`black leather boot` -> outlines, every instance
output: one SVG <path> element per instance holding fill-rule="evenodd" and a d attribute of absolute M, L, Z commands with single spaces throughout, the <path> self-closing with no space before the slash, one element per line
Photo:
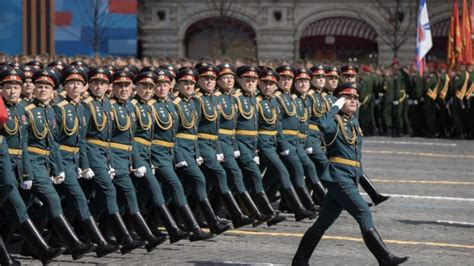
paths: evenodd
<path fill-rule="evenodd" d="M 285 190 L 282 190 L 284 197 L 288 202 L 288 203 L 295 214 L 295 219 L 296 221 L 300 221 L 306 218 L 311 219 L 316 217 L 318 213 L 310 211 L 304 208 L 293 186 L 292 186 Z"/>
<path fill-rule="evenodd" d="M 222 201 L 227 212 L 230 214 L 234 228 L 238 228 L 243 227 L 243 226 L 252 224 L 255 220 L 243 214 L 236 201 L 232 193 L 228 192 L 229 193 L 222 194 Z"/>
<path fill-rule="evenodd" d="M 146 244 L 145 241 L 134 240 L 131 236 L 122 218 L 119 213 L 109 215 L 109 221 L 112 229 L 116 238 L 122 246 L 120 250 L 122 254 L 126 254 L 137 248 L 144 246 Z"/>
<path fill-rule="evenodd" d="M 242 208 L 250 218 L 251 218 L 257 221 L 253 223 L 253 227 L 255 227 L 263 223 L 268 221 L 272 218 L 271 215 L 266 215 L 261 213 L 258 208 L 257 206 L 251 197 L 248 193 L 249 192 L 241 192 L 243 193 L 239 193 L 238 198 L 241 204 Z"/>
<path fill-rule="evenodd" d="M 401 264 L 407 261 L 409 257 L 397 257 L 391 254 L 385 245 L 382 239 L 375 228 L 371 228 L 371 229 L 363 234 L 363 238 L 366 245 L 371 252 L 375 257 L 380 265 L 386 266 L 397 265 Z"/>
<path fill-rule="evenodd" d="M 326 195 L 326 191 L 324 187 L 321 182 L 316 182 L 318 183 L 312 184 L 313 196 L 313 200 L 315 200 L 315 203 L 322 207 L 324 203 L 324 199 Z"/>
<path fill-rule="evenodd" d="M 276 212 L 274 210 L 265 192 L 255 193 L 254 196 L 255 202 L 259 207 L 263 214 L 268 215 L 271 217 L 267 222 L 267 226 L 271 226 L 277 224 L 286 220 L 286 217 L 280 215 Z"/>
<path fill-rule="evenodd" d="M 62 214 L 57 217 L 51 220 L 51 224 L 52 224 L 56 232 L 59 236 L 64 242 L 67 246 L 71 253 L 73 260 L 77 260 L 87 253 L 92 251 L 94 248 L 93 244 L 86 244 L 80 241 L 73 229 L 70 225 L 66 218 Z"/>
<path fill-rule="evenodd" d="M 302 239 L 301 240 L 296 253 L 292 261 L 292 266 L 309 266 L 309 262 L 310 258 L 316 247 L 320 241 L 323 235 L 312 231 L 307 230 L 309 231 L 306 231 Z"/>
<path fill-rule="evenodd" d="M 59 248 L 54 248 L 50 247 L 44 239 L 40 232 L 33 223 L 30 219 L 29 219 L 22 223 L 19 227 L 22 234 L 32 249 L 34 249 L 35 256 L 44 264 L 48 264 L 52 259 L 61 255 L 66 250 L 63 247 Z"/>
<path fill-rule="evenodd" d="M 93 217 L 88 218 L 88 219 L 81 221 L 81 225 L 85 233 L 88 237 L 93 243 L 97 244 L 97 247 L 95 251 L 98 258 L 100 258 L 108 254 L 118 251 L 120 247 L 117 245 L 113 245 L 108 243 L 105 239 L 97 226 Z"/>
<path fill-rule="evenodd" d="M 5 245 L 2 237 L 0 235 L 0 263 L 2 266 L 21 265 L 21 263 L 20 262 L 13 259 L 8 252 L 8 251 Z"/>
<path fill-rule="evenodd" d="M 377 191 L 375 187 L 368 177 L 366 175 L 362 175 L 359 180 L 359 182 L 361 186 L 367 193 L 371 199 L 375 206 L 389 199 L 389 196 L 385 196 L 381 194 Z"/>
<path fill-rule="evenodd" d="M 177 224 L 172 215 L 168 209 L 166 205 L 161 205 L 156 208 L 157 212 L 161 219 L 161 220 L 167 231 L 169 236 L 170 242 L 172 244 L 184 239 L 188 239 L 190 235 L 179 228 Z"/>
<path fill-rule="evenodd" d="M 307 186 L 302 186 L 295 189 L 304 207 L 305 208 L 310 211 L 315 212 L 319 211 L 321 209 L 317 207 L 313 201 L 306 187 Z"/>
<path fill-rule="evenodd" d="M 179 208 L 179 210 L 180 214 L 186 225 L 190 230 L 192 234 L 189 238 L 190 242 L 205 240 L 209 239 L 213 237 L 214 236 L 203 231 L 202 231 L 200 227 L 189 206 L 187 204 Z"/>
<path fill-rule="evenodd" d="M 159 245 L 163 243 L 167 240 L 166 236 L 157 236 L 153 235 L 150 229 L 146 223 L 140 212 L 131 215 L 131 221 L 133 225 L 133 226 L 140 237 L 140 238 L 145 239 L 148 243 L 144 246 L 149 253 Z"/>
<path fill-rule="evenodd" d="M 198 203 L 200 211 L 206 220 L 212 233 L 216 235 L 218 235 L 232 228 L 233 227 L 229 224 L 219 220 L 219 219 L 215 214 L 211 205 L 208 199 L 206 199 Z"/>

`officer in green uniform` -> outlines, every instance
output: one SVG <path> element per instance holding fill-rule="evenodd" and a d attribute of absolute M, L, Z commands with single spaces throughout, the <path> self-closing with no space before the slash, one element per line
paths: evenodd
<path fill-rule="evenodd" d="M 0 208 L 8 197 L 10 193 L 15 187 L 15 181 L 12 177 L 10 161 L 8 154 L 8 147 L 5 142 L 3 135 L 0 135 L 0 171 L 1 176 L 0 181 Z M 3 236 L 0 235 L 0 265 L 12 265 L 19 264 L 19 262 L 13 259 L 10 255 L 7 249 L 3 240 Z M 2 99 L 0 99 L 2 107 L 2 111 L 7 111 L 3 109 L 3 103 Z M 3 128 L 3 123 L 0 123 L 0 127 L 1 125 Z"/>
<path fill-rule="evenodd" d="M 259 168 L 260 158 L 257 153 L 258 133 L 259 124 L 258 123 L 258 110 L 256 97 L 255 97 L 260 70 L 256 66 L 243 65 L 237 69 L 236 73 L 238 84 L 242 90 L 236 90 L 233 96 L 237 107 L 235 133 L 239 155 L 237 160 L 244 176 L 244 182 L 247 189 L 252 195 L 253 199 L 262 213 L 271 217 L 267 223 L 268 227 L 277 224 L 285 220 L 286 218 L 278 214 L 273 208 L 264 189 L 262 179 L 262 175 Z"/>
<path fill-rule="evenodd" d="M 131 171 L 135 178 L 144 178 L 148 169 L 138 153 L 137 143 L 132 141 L 134 136 L 136 125 L 136 118 L 133 106 L 129 100 L 132 94 L 134 74 L 126 68 L 113 73 L 113 88 L 112 97 L 110 101 L 113 120 L 112 133 L 110 137 L 110 150 L 111 166 L 115 171 L 115 175 L 112 181 L 118 192 L 118 203 L 125 208 L 121 211 L 128 213 L 134 228 L 140 237 L 148 242 L 145 247 L 148 252 L 150 252 L 165 241 L 166 237 L 161 235 L 155 236 L 151 231 L 148 225 L 140 212 L 134 185 L 130 176 Z"/>
<path fill-rule="evenodd" d="M 340 97 L 322 119 L 318 119 L 318 125 L 324 133 L 324 137 L 328 146 L 328 154 L 330 158 L 330 163 L 328 167 L 329 174 L 321 178 L 328 190 L 324 204 L 316 222 L 307 230 L 300 243 L 292 262 L 293 265 L 309 265 L 309 260 L 314 250 L 327 229 L 334 223 L 344 209 L 358 222 L 365 244 L 376 258 L 380 265 L 397 265 L 407 261 L 409 257 L 396 257 L 390 253 L 377 232 L 373 224 L 371 212 L 357 188 L 358 180 L 362 172 L 361 159 L 362 137 L 361 130 L 355 114 L 358 108 L 358 95 L 357 90 L 353 83 L 345 83 L 337 87 L 335 95 Z"/>
<path fill-rule="evenodd" d="M 235 136 L 237 112 L 237 107 L 236 102 L 233 96 L 235 81 L 235 67 L 229 63 L 224 63 L 217 66 L 218 71 L 217 76 L 217 86 L 219 90 L 214 93 L 218 98 L 220 108 L 217 109 L 220 113 L 219 130 L 219 142 L 224 158 L 221 163 L 229 177 L 229 181 L 232 185 L 242 208 L 250 218 L 257 220 L 254 226 L 270 220 L 271 216 L 262 214 L 248 192 L 244 182 L 244 177 L 236 159 L 241 156 L 238 147 L 237 140 Z"/>
<path fill-rule="evenodd" d="M 58 127 L 54 115 L 54 111 L 50 105 L 52 98 L 53 91 L 59 86 L 59 81 L 55 73 L 51 70 L 43 70 L 35 73 L 32 79 L 35 85 L 35 98 L 33 102 L 25 107 L 26 113 L 26 130 L 28 133 L 28 146 L 27 148 L 31 170 L 28 174 L 32 175 L 32 186 L 31 190 L 35 196 L 45 203 L 44 209 L 45 215 L 40 217 L 40 221 L 41 225 L 45 225 L 48 218 L 53 226 L 55 231 L 71 251 L 74 260 L 78 259 L 93 249 L 93 244 L 85 244 L 79 240 L 69 223 L 63 215 L 60 199 L 52 184 L 64 183 L 65 175 L 58 143 L 56 141 L 56 135 Z"/>
<path fill-rule="evenodd" d="M 206 186 L 206 180 L 202 172 L 199 167 L 204 161 L 200 153 L 197 141 L 198 127 L 199 123 L 198 106 L 194 98 L 195 90 L 195 85 L 198 76 L 197 72 L 189 68 L 182 68 L 177 75 L 177 83 L 179 94 L 174 101 L 179 118 L 179 127 L 176 136 L 176 143 L 175 158 L 178 176 L 180 177 L 188 193 L 192 191 L 193 198 L 197 203 L 202 214 L 210 227 L 211 233 L 216 234 L 220 234 L 232 228 L 231 225 L 220 220 L 215 214 L 209 201 Z"/>
<path fill-rule="evenodd" d="M 25 77 L 25 81 L 23 84 L 23 86 L 21 94 L 21 102 L 26 105 L 32 102 L 34 96 L 33 92 L 34 88 L 34 85 L 32 81 L 32 77 L 34 73 L 41 69 L 36 69 L 30 66 L 25 66 L 21 69 L 24 73 Z"/>
<path fill-rule="evenodd" d="M 438 131 L 441 137 L 446 137 L 449 135 L 450 119 L 450 113 L 448 109 L 447 103 L 449 100 L 448 95 L 449 87 L 451 79 L 447 71 L 447 65 L 442 63 L 438 65 L 439 71 L 438 75 L 440 80 L 440 83 L 438 89 L 438 94 L 436 100 L 436 108 L 437 106 L 436 114 L 436 118 Z M 473 74 L 471 80 L 474 76 Z M 472 81 L 471 86 L 472 88 Z"/>
<path fill-rule="evenodd" d="M 313 78 L 311 72 L 304 68 L 296 70 L 295 77 L 294 92 L 292 96 L 295 102 L 296 112 L 299 121 L 298 138 L 299 140 L 297 152 L 299 158 L 304 168 L 306 178 L 306 182 L 313 191 L 313 200 L 321 206 L 323 203 L 326 192 L 319 179 L 315 165 L 309 156 L 314 152 L 312 137 L 309 134 L 309 119 L 311 115 L 311 99 L 308 95 L 310 84 L 310 80 Z M 321 146 L 319 141 L 319 149 L 324 157 L 325 155 L 322 151 Z"/>
<path fill-rule="evenodd" d="M 411 104 L 410 110 L 413 133 L 413 136 L 420 137 L 424 137 L 424 129 L 426 128 L 425 124 L 424 113 L 424 108 L 423 104 L 424 100 L 423 90 L 424 90 L 423 85 L 424 81 L 419 72 L 413 63 L 411 71 L 411 81 L 413 89 L 411 94 L 409 94 L 409 104 Z M 428 63 L 428 68 L 431 63 Z"/>
<path fill-rule="evenodd" d="M 393 83 L 392 70 L 388 66 L 383 69 L 382 81 L 380 86 L 378 90 L 378 94 L 380 102 L 381 124 L 382 126 L 380 134 L 384 135 L 392 135 L 392 111 L 394 104 L 394 87 Z"/>
<path fill-rule="evenodd" d="M 80 182 L 83 189 L 86 195 L 90 200 L 90 209 L 92 214 L 99 219 L 104 211 L 106 215 L 100 220 L 101 228 L 104 230 L 110 225 L 116 238 L 121 245 L 121 253 L 125 254 L 139 247 L 143 246 L 146 242 L 133 240 L 119 212 L 116 189 L 112 182 L 112 178 L 116 174 L 115 170 L 111 167 L 111 157 L 109 149 L 113 119 L 111 105 L 109 99 L 105 95 L 112 80 L 112 74 L 107 68 L 95 68 L 88 72 L 90 96 L 84 99 L 84 115 L 86 122 L 85 130 L 86 129 L 87 154 L 89 161 L 90 167 L 95 176 L 90 179 L 82 178 Z"/>
<path fill-rule="evenodd" d="M 474 66 L 470 64 L 469 68 L 471 69 L 470 74 L 470 79 L 469 86 L 466 92 L 465 97 L 466 112 L 465 119 L 465 123 L 467 131 L 467 138 L 470 139 L 474 139 L 474 85 Z"/>
<path fill-rule="evenodd" d="M 458 69 L 454 78 L 451 89 L 450 95 L 452 98 L 452 104 L 451 108 L 452 114 L 452 120 L 455 131 L 455 136 L 460 139 L 464 139 L 464 130 L 463 119 L 465 112 L 466 106 L 464 102 L 466 93 L 468 91 L 469 85 L 470 74 L 466 69 L 466 65 L 462 64 L 458 64 Z"/>
<path fill-rule="evenodd" d="M 434 64 L 430 64 L 428 68 L 429 74 L 425 77 L 424 84 L 424 93 L 423 95 L 424 99 L 423 104 L 424 114 L 424 118 L 427 129 L 425 136 L 428 137 L 437 137 L 438 133 L 436 127 L 435 115 L 436 109 L 435 101 L 436 101 L 440 84 L 440 80 L 438 74 L 435 69 Z"/>
<path fill-rule="evenodd" d="M 162 220 L 170 238 L 170 243 L 174 243 L 189 237 L 189 234 L 181 230 L 177 225 L 173 217 L 167 207 L 162 192 L 162 188 L 154 174 L 156 168 L 151 162 L 151 149 L 154 127 L 154 115 L 152 109 L 153 99 L 156 76 L 153 72 L 144 70 L 137 75 L 134 80 L 137 92 L 134 98 L 130 101 L 134 107 L 134 111 L 136 116 L 136 128 L 133 140 L 136 144 L 137 153 L 140 157 L 142 163 L 146 168 L 145 176 L 141 177 L 132 176 L 132 180 L 135 186 L 140 207 L 143 207 L 148 200 L 151 199 L 151 204 L 154 210 Z"/>
<path fill-rule="evenodd" d="M 402 75 L 400 65 L 396 59 L 392 64 L 392 71 L 393 75 L 392 80 L 392 89 L 393 93 L 392 108 L 392 137 L 401 137 L 403 129 L 403 123 L 404 117 L 403 116 L 407 109 L 407 103 L 406 99 L 407 97 L 405 84 Z"/>
<path fill-rule="evenodd" d="M 401 89 L 399 93 L 400 98 L 398 100 L 400 104 L 401 110 L 402 131 L 409 136 L 411 136 L 413 132 L 410 121 L 409 116 L 409 96 L 412 92 L 412 86 L 411 82 L 409 64 L 399 70 L 401 79 Z M 405 92 L 402 92 L 404 88 Z"/>
<path fill-rule="evenodd" d="M 310 211 L 304 207 L 291 181 L 289 173 L 285 165 L 280 156 L 289 156 L 291 153 L 296 155 L 296 149 L 289 144 L 283 132 L 281 123 L 282 115 L 280 112 L 278 100 L 275 98 L 274 94 L 277 89 L 277 83 L 280 78 L 279 74 L 270 69 L 265 69 L 260 72 L 259 79 L 259 86 L 261 94 L 257 99 L 257 108 L 259 115 L 258 141 L 259 157 L 262 159 L 261 164 L 261 168 L 267 168 L 271 174 L 266 174 L 263 180 L 264 187 L 268 194 L 269 189 L 276 185 L 282 194 L 289 207 L 295 214 L 296 221 L 300 221 L 306 218 L 312 219 L 317 215 L 315 211 Z M 297 156 L 295 160 L 299 160 Z"/>
<path fill-rule="evenodd" d="M 170 94 L 171 100 L 174 100 L 176 93 L 175 89 L 176 85 L 176 76 L 177 70 L 173 65 L 169 64 L 159 65 L 159 69 L 163 69 L 166 70 L 172 75 L 173 79 L 171 80 L 170 87 Z"/>
<path fill-rule="evenodd" d="M 84 107 L 81 102 L 81 96 L 88 79 L 87 74 L 82 69 L 75 67 L 70 67 L 62 73 L 61 80 L 66 94 L 63 100 L 54 105 L 54 109 L 56 113 L 56 120 L 58 123 L 57 138 L 60 145 L 59 148 L 61 152 L 62 162 L 66 177 L 63 183 L 54 185 L 58 194 L 64 197 L 64 202 L 66 205 L 65 211 L 71 223 L 78 214 L 81 226 L 86 234 L 92 242 L 97 244 L 96 253 L 97 257 L 102 257 L 118 250 L 119 245 L 111 245 L 105 240 L 89 210 L 87 199 L 78 181 L 79 178 L 89 179 L 94 177 L 94 173 L 90 167 L 87 155 L 87 148 L 84 136 L 85 131 L 85 127 Z"/>
<path fill-rule="evenodd" d="M 373 95 L 374 89 L 376 83 L 373 75 L 372 75 L 370 66 L 363 65 L 359 74 L 359 81 L 361 86 L 360 90 L 360 94 L 361 104 L 359 114 L 359 119 L 363 132 L 368 136 L 375 135 L 376 131 L 376 127 L 374 117 L 374 99 Z"/>
<path fill-rule="evenodd" d="M 27 134 L 23 123 L 26 119 L 24 108 L 20 103 L 20 95 L 23 81 L 25 78 L 21 70 L 7 69 L 0 73 L 0 86 L 2 93 L 0 100 L 5 103 L 6 111 L 9 119 L 1 126 L 0 135 L 0 143 L 1 147 L 0 156 L 0 194 L 2 198 L 0 200 L 0 207 L 7 198 L 7 201 L 4 208 L 16 214 L 9 217 L 2 226 L 2 231 L 3 239 L 7 242 L 18 226 L 29 244 L 33 248 L 34 252 L 41 261 L 46 264 L 52 259 L 64 252 L 64 248 L 51 248 L 46 242 L 39 231 L 28 216 L 27 209 L 18 189 L 18 181 L 21 182 L 21 188 L 25 190 L 30 190 L 33 184 L 32 177 L 28 174 L 32 171 L 25 171 L 23 166 L 30 167 L 26 138 Z M 9 257 L 7 256 L 2 265 L 7 262 Z"/>
<path fill-rule="evenodd" d="M 287 142 L 291 148 L 289 153 L 280 157 L 290 174 L 292 183 L 304 207 L 312 212 L 318 210 L 312 199 L 306 186 L 305 175 L 311 181 L 317 182 L 317 175 L 315 167 L 311 160 L 306 160 L 304 148 L 300 146 L 300 138 L 305 136 L 300 135 L 300 117 L 298 116 L 296 104 L 291 93 L 293 86 L 296 70 L 288 65 L 281 65 L 276 70 L 280 77 L 277 84 L 279 88 L 274 94 L 278 104 L 279 109 L 282 132 Z M 303 79 L 311 80 L 311 72 L 305 68 L 301 68 L 298 78 Z M 310 184 L 313 182 L 307 182 Z"/>
<path fill-rule="evenodd" d="M 155 90 L 156 99 L 151 99 L 148 103 L 151 109 L 153 123 L 152 127 L 153 131 L 151 143 L 151 164 L 156 166 L 156 176 L 164 186 L 164 192 L 171 194 L 172 202 L 176 208 L 179 215 L 183 220 L 188 230 L 193 234 L 189 237 L 190 241 L 196 241 L 210 239 L 212 235 L 202 231 L 188 204 L 183 186 L 174 169 L 174 162 L 175 136 L 180 123 L 174 104 L 170 99 L 170 86 L 174 78 L 172 74 L 164 69 L 160 69 L 155 72 L 157 76 Z M 171 224 L 167 226 L 173 227 Z"/>
<path fill-rule="evenodd" d="M 227 182 L 227 174 L 221 163 L 224 159 L 224 154 L 218 138 L 218 133 L 220 121 L 220 114 L 219 110 L 220 106 L 219 97 L 215 95 L 216 82 L 218 69 L 210 65 L 199 67 L 198 72 L 199 76 L 198 83 L 200 90 L 195 96 L 195 102 L 197 105 L 198 135 L 198 147 L 204 162 L 200 166 L 207 179 L 206 181 L 211 192 L 215 186 L 220 197 L 227 212 L 230 215 L 235 229 L 247 225 L 252 224 L 254 220 L 244 215 L 231 192 Z"/>

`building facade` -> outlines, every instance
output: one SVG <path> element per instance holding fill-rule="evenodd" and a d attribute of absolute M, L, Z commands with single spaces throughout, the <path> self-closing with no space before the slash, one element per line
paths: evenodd
<path fill-rule="evenodd" d="M 334 60 L 342 61 L 353 60 L 370 63 L 390 63 L 395 56 L 404 64 L 413 60 L 415 56 L 417 7 L 418 0 L 396 0 L 392 1 L 364 0 L 355 1 L 343 0 L 334 1 L 326 0 L 262 0 L 258 1 L 232 0 L 143 0 L 139 3 L 139 39 L 143 56 L 178 57 L 199 58 L 208 56 L 213 58 L 225 56 L 235 58 L 281 59 L 295 60 L 299 59 Z M 430 57 L 442 60 L 446 57 L 447 38 L 451 11 L 451 1 L 439 0 L 427 0 L 434 45 Z M 392 3 L 400 2 L 400 6 L 396 7 Z M 398 23 L 400 30 L 394 30 Z M 392 48 L 399 45 L 398 49 Z"/>

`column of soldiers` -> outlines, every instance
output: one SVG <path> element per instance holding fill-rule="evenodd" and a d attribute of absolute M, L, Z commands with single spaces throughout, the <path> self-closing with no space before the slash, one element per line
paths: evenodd
<path fill-rule="evenodd" d="M 117 251 L 125 254 L 143 246 L 149 253 L 168 239 L 173 243 L 186 239 L 193 241 L 207 240 L 233 228 L 262 225 L 272 226 L 286 220 L 281 211 L 293 213 L 296 221 L 316 218 L 326 199 L 326 189 L 320 180 L 337 180 L 328 170 L 331 163 L 359 169 L 357 181 L 371 198 L 370 206 L 379 204 L 389 198 L 378 192 L 362 170 L 359 162 L 336 156 L 329 156 L 326 147 L 334 144 L 323 137 L 319 125 L 336 101 L 333 91 L 343 82 L 352 86 L 360 92 L 362 110 L 358 117 L 371 121 L 363 125 L 374 132 L 379 118 L 385 131 L 409 129 L 407 95 L 403 70 L 398 70 L 397 78 L 391 79 L 391 70 L 385 70 L 380 82 L 365 67 L 358 81 L 358 68 L 350 64 L 341 67 L 317 65 L 310 69 L 283 65 L 276 68 L 243 65 L 237 68 L 227 62 L 216 66 L 202 62 L 194 66 L 177 69 L 171 65 L 138 69 L 131 65 L 118 68 L 108 65 L 89 68 L 84 62 L 78 61 L 68 65 L 56 60 L 44 68 L 38 61 L 23 65 L 9 61 L 0 68 L 0 88 L 9 118 L 1 127 L 1 182 L 9 184 L 0 196 L 7 199 L 0 209 L 2 230 L 1 263 L 7 265 L 15 263 L 6 249 L 6 245 L 25 239 L 21 253 L 47 263 L 67 250 L 75 261 L 93 250 L 98 258 Z M 384 84 L 378 94 L 371 93 L 379 82 Z M 392 121 L 384 115 L 392 113 L 400 115 Z M 271 203 L 280 200 L 279 208 L 275 209 Z M 385 255 L 376 252 L 379 260 Z M 158 228 L 164 226 L 166 234 Z"/>

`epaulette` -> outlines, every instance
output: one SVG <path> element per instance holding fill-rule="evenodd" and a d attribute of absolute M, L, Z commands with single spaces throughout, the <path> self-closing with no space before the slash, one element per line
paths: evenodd
<path fill-rule="evenodd" d="M 198 91 L 199 92 L 196 92 L 194 96 L 197 97 L 201 97 L 203 94 L 202 93 Z"/>
<path fill-rule="evenodd" d="M 156 99 L 152 99 L 150 100 L 146 103 L 150 106 L 152 106 L 155 102 L 156 104 Z"/>
<path fill-rule="evenodd" d="M 233 96 L 238 97 L 242 95 L 242 91 L 241 93 L 240 89 L 236 90 L 233 94 Z"/>
<path fill-rule="evenodd" d="M 56 104 L 56 105 L 60 107 L 63 107 L 68 104 L 68 101 L 67 100 L 63 100 L 59 102 Z"/>
<path fill-rule="evenodd" d="M 131 102 L 131 104 L 135 106 L 138 101 L 136 99 L 132 99 Z"/>
<path fill-rule="evenodd" d="M 313 95 L 315 92 L 316 91 L 312 89 L 310 90 L 309 90 L 307 94 L 309 95 Z"/>
<path fill-rule="evenodd" d="M 33 104 L 30 104 L 26 106 L 25 107 L 25 111 L 29 111 L 36 107 L 36 105 L 32 103 Z"/>
<path fill-rule="evenodd" d="M 276 91 L 274 94 L 274 96 L 280 96 L 282 94 L 281 91 Z"/>
<path fill-rule="evenodd" d="M 67 96 L 67 92 L 68 91 L 64 90 L 60 92 L 59 95 L 65 97 Z"/>
<path fill-rule="evenodd" d="M 85 103 L 89 103 L 93 101 L 93 98 L 90 96 L 88 97 L 83 100 Z"/>
<path fill-rule="evenodd" d="M 257 102 L 259 102 L 264 98 L 261 96 L 257 96 L 256 99 Z"/>
<path fill-rule="evenodd" d="M 177 103 L 181 102 L 181 98 L 178 97 L 173 100 L 173 101 L 175 104 L 179 104 Z"/>
<path fill-rule="evenodd" d="M 216 96 L 220 96 L 223 94 L 219 91 L 217 91 L 213 94 Z"/>
<path fill-rule="evenodd" d="M 299 97 L 295 94 L 290 95 L 292 96 L 292 99 L 296 99 Z"/>
<path fill-rule="evenodd" d="M 175 91 L 174 93 L 173 91 L 173 95 L 176 97 L 178 97 L 179 93 L 179 91 Z"/>
<path fill-rule="evenodd" d="M 113 104 L 117 103 L 116 102 L 116 100 L 114 99 L 110 99 L 110 103 Z"/>

